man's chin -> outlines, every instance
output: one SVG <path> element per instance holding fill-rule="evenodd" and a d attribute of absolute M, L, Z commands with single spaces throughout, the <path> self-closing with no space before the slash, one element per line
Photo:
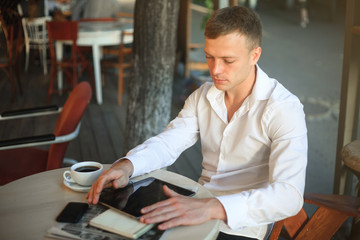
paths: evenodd
<path fill-rule="evenodd" d="M 214 81 L 214 85 L 218 90 L 222 91 L 226 91 L 226 86 L 223 84 L 215 83 Z"/>

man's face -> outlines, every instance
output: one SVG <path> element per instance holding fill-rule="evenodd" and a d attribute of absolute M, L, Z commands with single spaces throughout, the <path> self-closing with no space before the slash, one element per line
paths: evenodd
<path fill-rule="evenodd" d="M 205 49 L 204 49 L 210 73 L 215 86 L 220 90 L 236 93 L 239 89 L 241 91 L 242 86 L 247 83 L 254 81 L 255 75 L 255 65 L 260 57 L 261 51 L 260 47 L 250 50 L 246 37 L 235 32 L 221 36 L 215 39 L 205 39 Z"/>

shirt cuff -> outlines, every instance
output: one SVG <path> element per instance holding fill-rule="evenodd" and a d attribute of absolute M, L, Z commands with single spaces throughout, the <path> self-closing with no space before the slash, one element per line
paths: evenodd
<path fill-rule="evenodd" d="M 236 201 L 234 201 L 234 196 L 232 195 L 223 195 L 225 196 L 220 196 L 216 197 L 221 203 L 223 206 L 225 210 L 227 217 L 227 225 L 233 230 L 241 228 L 240 226 L 244 224 L 240 224 L 246 222 L 246 213 L 248 209 L 245 198 L 241 199 L 242 198 L 237 197 Z M 240 210 L 238 206 L 242 206 Z"/>
<path fill-rule="evenodd" d="M 133 167 L 133 174 L 129 177 L 132 178 L 130 177 L 135 177 L 140 175 L 142 174 L 138 172 L 140 171 L 136 171 L 139 169 L 138 164 L 137 165 L 135 160 L 134 162 L 131 157 L 125 157 L 127 156 L 123 157 L 115 161 L 111 166 L 112 167 L 116 164 L 125 159 L 129 160 L 132 163 Z"/>

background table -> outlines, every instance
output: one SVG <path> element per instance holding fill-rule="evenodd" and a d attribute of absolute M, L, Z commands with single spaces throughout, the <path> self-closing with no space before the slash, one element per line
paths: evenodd
<path fill-rule="evenodd" d="M 103 100 L 102 95 L 101 68 L 100 64 L 101 56 L 101 51 L 102 47 L 106 46 L 110 46 L 119 45 L 121 41 L 121 35 L 122 31 L 127 30 L 131 30 L 133 26 L 131 23 L 111 22 L 95 22 L 79 22 L 79 26 L 77 44 L 79 46 L 88 46 L 92 47 L 93 62 L 95 83 L 96 93 L 96 97 L 98 104 L 102 104 Z M 57 60 L 61 60 L 63 56 L 63 46 L 64 42 L 60 41 L 56 41 L 56 54 Z M 63 85 L 62 82 L 62 74 L 60 71 L 58 74 L 58 87 L 60 91 Z M 132 43 L 132 37 L 130 38 L 125 38 L 124 40 L 125 44 Z"/>
<path fill-rule="evenodd" d="M 68 202 L 75 201 L 86 202 L 86 193 L 81 193 L 70 190 L 63 183 L 63 172 L 68 168 L 64 168 L 45 172 L 26 177 L 10 183 L 4 186 L 0 187 L 0 239 L 9 239 L 13 240 L 20 239 L 44 239 L 48 229 L 59 224 L 54 220 L 58 214 Z M 212 220 L 200 225 L 176 227 L 165 232 L 161 239 L 179 240 L 190 239 L 214 239 L 217 235 L 220 220 Z M 134 179 L 140 179 L 151 176 L 161 179 L 173 184 L 198 188 L 195 197 L 201 198 L 208 197 L 212 197 L 211 193 L 199 184 L 188 178 L 165 170 L 158 170 Z M 106 170 L 111 165 L 105 165 Z"/>

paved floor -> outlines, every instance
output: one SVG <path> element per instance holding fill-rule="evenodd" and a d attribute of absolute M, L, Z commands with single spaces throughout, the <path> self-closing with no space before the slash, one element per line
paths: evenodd
<path fill-rule="evenodd" d="M 264 28 L 263 55 L 260 61 L 260 65 L 270 76 L 275 77 L 302 100 L 307 118 L 307 122 L 309 142 L 309 162 L 307 172 L 307 179 L 306 192 L 332 193 L 335 159 L 341 79 L 344 31 L 344 14 L 340 5 L 337 16 L 333 22 L 328 20 L 327 9 L 319 5 L 310 5 L 309 9 L 310 17 L 310 25 L 305 29 L 299 28 L 299 15 L 296 9 L 285 11 L 278 6 L 271 5 L 269 1 L 259 2 L 259 13 L 263 21 Z"/>

